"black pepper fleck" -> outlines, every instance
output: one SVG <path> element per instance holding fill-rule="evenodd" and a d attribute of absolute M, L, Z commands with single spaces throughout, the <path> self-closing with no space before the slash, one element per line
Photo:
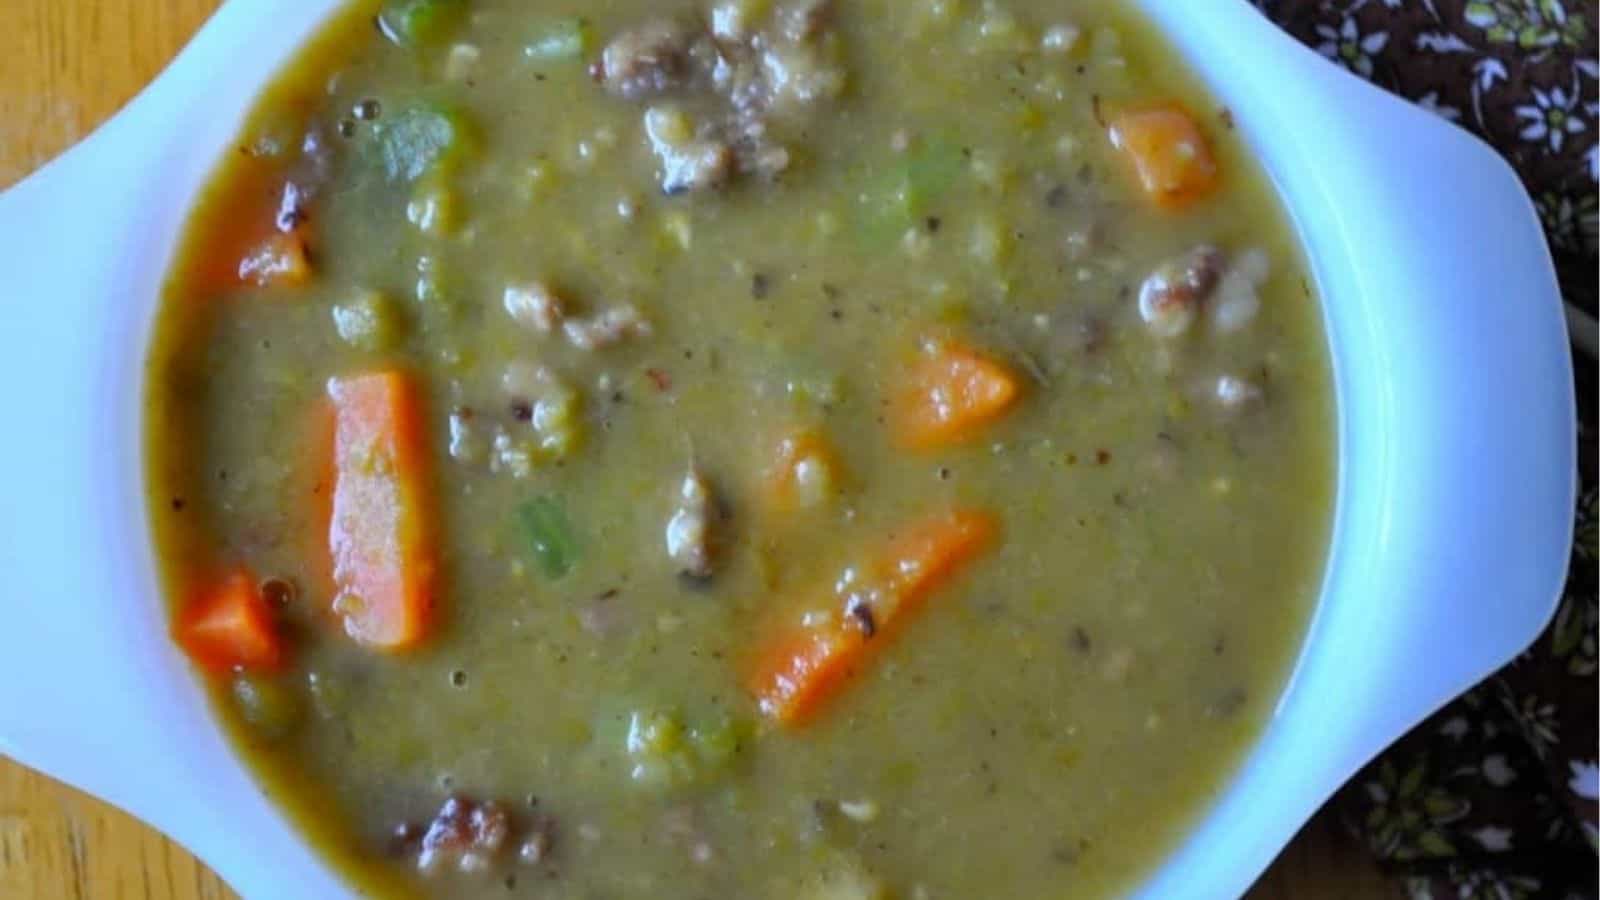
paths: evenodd
<path fill-rule="evenodd" d="M 877 628 L 876 621 L 869 604 L 857 600 L 848 606 L 846 611 L 857 623 L 866 637 L 871 638 L 876 634 Z"/>

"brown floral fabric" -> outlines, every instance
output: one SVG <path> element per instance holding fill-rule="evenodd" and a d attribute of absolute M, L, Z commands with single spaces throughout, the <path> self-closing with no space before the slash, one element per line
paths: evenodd
<path fill-rule="evenodd" d="M 1597 897 L 1597 797 L 1600 793 L 1600 767 L 1597 763 L 1597 589 L 1595 361 L 1577 358 L 1582 483 L 1572 564 L 1560 612 L 1545 633 L 1516 661 L 1433 716 L 1368 766 L 1341 793 L 1335 803 L 1351 829 L 1415 900 L 1508 900 Z M 1569 302 L 1593 313 L 1596 305 L 1600 167 L 1596 2 L 1592 0 L 1253 0 L 1266 14 L 1325 57 L 1485 138 L 1513 164 L 1536 202 Z"/>

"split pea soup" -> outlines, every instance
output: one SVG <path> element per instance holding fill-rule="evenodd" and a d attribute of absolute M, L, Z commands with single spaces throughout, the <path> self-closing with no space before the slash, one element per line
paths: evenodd
<path fill-rule="evenodd" d="M 1332 388 L 1319 308 L 1287 218 L 1223 108 L 1128 3 L 1074 0 L 391 0 L 354 4 L 336 16 L 264 93 L 195 209 L 167 286 L 149 355 L 145 410 L 149 498 L 176 643 L 191 659 L 238 754 L 309 843 L 364 897 L 831 900 L 1106 897 L 1130 891 L 1206 811 L 1260 733 L 1283 685 L 1319 589 L 1335 483 Z"/>

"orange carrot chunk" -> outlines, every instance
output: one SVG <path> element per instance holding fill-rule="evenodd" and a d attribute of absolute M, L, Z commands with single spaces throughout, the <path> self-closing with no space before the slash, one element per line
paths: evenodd
<path fill-rule="evenodd" d="M 255 580 L 249 573 L 241 571 L 230 574 L 218 583 L 207 588 L 181 613 L 176 630 L 176 637 L 180 645 L 196 663 L 212 671 L 243 669 L 272 670 L 282 666 L 286 657 L 283 642 L 275 626 L 272 613 Z"/>
<path fill-rule="evenodd" d="M 783 726 L 798 727 L 807 723 L 830 698 L 838 694 L 849 679 L 865 661 L 868 642 L 861 629 L 836 621 L 829 624 L 800 628 L 769 646 L 753 673 L 749 685 L 761 714 Z"/>
<path fill-rule="evenodd" d="M 773 464 L 765 474 L 765 493 L 769 505 L 777 510 L 788 511 L 798 508 L 819 506 L 841 488 L 842 468 L 837 452 L 824 433 L 815 429 L 802 429 L 784 436 L 778 443 Z"/>
<path fill-rule="evenodd" d="M 922 521 L 900 534 L 878 560 L 878 576 L 889 588 L 888 595 L 897 601 L 896 613 L 915 609 L 931 593 L 949 581 L 965 566 L 990 549 L 999 531 L 999 521 L 991 514 L 979 511 L 956 511 L 946 515 Z"/>
<path fill-rule="evenodd" d="M 802 623 L 778 637 L 756 660 L 748 686 L 764 716 L 789 727 L 804 724 L 844 686 L 932 595 L 993 546 L 1000 530 L 996 517 L 984 511 L 956 511 L 918 522 L 890 543 L 858 578 L 842 580 L 832 599 L 835 609 L 809 615 Z"/>
<path fill-rule="evenodd" d="M 1112 145 L 1129 157 L 1144 192 L 1157 207 L 1170 211 L 1180 211 L 1211 194 L 1218 184 L 1219 170 L 1210 143 L 1192 116 L 1177 106 L 1164 106 L 1140 111 L 1126 112 L 1116 117 L 1110 125 L 1109 134 Z"/>
<path fill-rule="evenodd" d="M 892 401 L 893 421 L 896 443 L 909 449 L 927 449 L 963 443 L 976 438 L 982 429 L 1003 417 L 1017 403 L 1021 393 L 1020 381 L 1010 367 L 956 342 L 929 344 L 910 370 L 901 391 Z"/>
<path fill-rule="evenodd" d="M 260 287 L 273 286 L 300 286 L 311 280 L 312 271 L 304 240 L 297 232 L 275 232 L 248 250 L 237 266 L 239 282 Z"/>
<path fill-rule="evenodd" d="M 403 373 L 392 371 L 330 380 L 327 390 L 335 411 L 334 482 L 329 537 L 336 593 L 333 608 L 342 619 L 345 630 L 356 642 L 386 651 L 414 647 L 428 636 L 434 615 L 437 564 L 432 536 L 420 400 L 411 381 Z"/>

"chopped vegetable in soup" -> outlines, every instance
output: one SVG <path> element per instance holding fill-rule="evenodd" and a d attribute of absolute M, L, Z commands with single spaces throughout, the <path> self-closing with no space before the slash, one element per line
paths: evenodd
<path fill-rule="evenodd" d="M 1331 379 L 1317 305 L 1292 230 L 1223 110 L 1126 3 L 1076 0 L 383 0 L 342 13 L 265 95 L 195 213 L 156 328 L 147 390 L 151 501 L 178 647 L 191 657 L 240 753 L 317 848 L 362 892 L 385 897 L 918 899 L 1117 896 L 1153 869 L 1224 786 L 1274 706 L 1318 590 L 1334 482 Z"/>

